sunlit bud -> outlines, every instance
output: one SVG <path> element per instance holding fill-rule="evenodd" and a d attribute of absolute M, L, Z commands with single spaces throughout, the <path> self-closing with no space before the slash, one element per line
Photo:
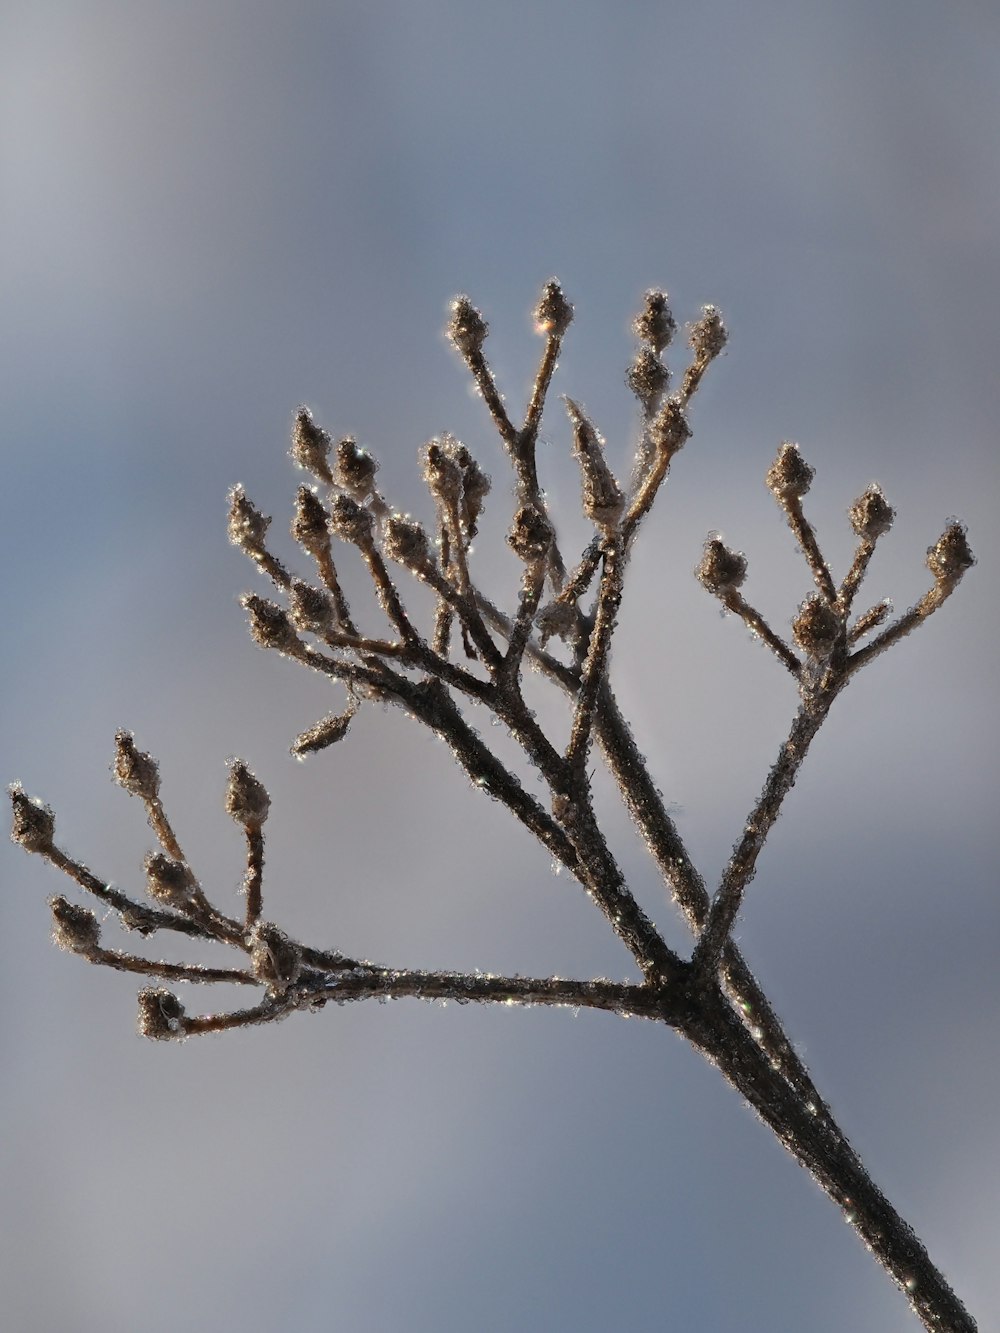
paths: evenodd
<path fill-rule="evenodd" d="M 888 531 L 891 527 L 896 513 L 886 500 L 878 484 L 872 484 L 849 509 L 849 517 L 854 532 L 860 537 L 868 541 L 873 541 Z"/>
<path fill-rule="evenodd" d="M 250 935 L 251 951 L 250 956 L 252 968 L 257 978 L 273 990 L 282 991 L 299 978 L 302 966 L 301 949 L 273 923 L 257 922 Z"/>
<path fill-rule="evenodd" d="M 234 820 L 242 825 L 261 826 L 265 821 L 269 811 L 270 799 L 265 787 L 241 760 L 234 760 L 231 764 L 225 799 L 225 809 Z"/>
<path fill-rule="evenodd" d="M 634 320 L 633 329 L 637 337 L 650 346 L 657 356 L 668 346 L 676 330 L 676 322 L 669 308 L 667 293 L 652 288 L 645 295 L 643 308 Z"/>
<path fill-rule="evenodd" d="M 393 514 L 386 520 L 383 538 L 383 550 L 388 558 L 416 572 L 426 568 L 431 561 L 431 550 L 429 538 L 420 523 L 404 515 Z"/>
<path fill-rule="evenodd" d="M 355 710 L 351 708 L 342 713 L 329 715 L 299 735 L 291 746 L 291 753 L 299 757 L 322 750 L 342 739 L 347 732 Z"/>
<path fill-rule="evenodd" d="M 327 549 L 329 540 L 328 511 L 322 502 L 308 486 L 300 486 L 297 491 L 294 513 L 290 529 L 293 539 L 311 554 L 316 555 Z"/>
<path fill-rule="evenodd" d="M 248 620 L 251 636 L 260 646 L 286 652 L 294 652 L 301 646 L 286 612 L 278 605 L 255 594 L 247 594 L 240 600 L 248 613 Z"/>
<path fill-rule="evenodd" d="M 138 993 L 138 1030 L 140 1035 L 159 1040 L 169 1040 L 182 1035 L 185 1016 L 184 1006 L 172 992 L 164 989 L 148 987 Z"/>
<path fill-rule="evenodd" d="M 802 604 L 796 617 L 792 623 L 792 630 L 796 643 L 811 657 L 821 659 L 827 657 L 833 649 L 841 632 L 841 622 L 835 611 L 815 592 Z"/>
<path fill-rule="evenodd" d="M 321 634 L 331 627 L 333 620 L 333 606 L 331 598 L 323 591 L 294 578 L 289 589 L 289 615 L 295 627 L 301 631 Z"/>
<path fill-rule="evenodd" d="M 183 909 L 189 905 L 194 881 L 190 870 L 181 862 L 171 859 L 161 852 L 147 854 L 144 864 L 146 875 L 146 890 L 151 898 L 166 906 Z"/>
<path fill-rule="evenodd" d="M 928 549 L 927 564 L 936 581 L 944 583 L 957 583 L 967 569 L 976 562 L 968 543 L 964 526 L 956 521 L 952 521 L 934 546 Z"/>
<path fill-rule="evenodd" d="M 650 427 L 650 442 L 658 452 L 673 455 L 681 448 L 692 433 L 680 403 L 671 397 L 665 401 L 660 408 Z"/>
<path fill-rule="evenodd" d="M 159 774 L 157 762 L 147 753 L 139 751 L 135 746 L 133 734 L 120 729 L 116 734 L 113 773 L 115 780 L 130 794 L 145 800 L 156 800 L 159 790 Z"/>
<path fill-rule="evenodd" d="M 312 473 L 327 484 L 332 484 L 333 480 L 328 461 L 331 445 L 330 435 L 316 424 L 310 411 L 302 406 L 296 414 L 293 427 L 290 455 L 298 466 Z"/>
<path fill-rule="evenodd" d="M 567 639 L 574 630 L 577 620 L 577 612 L 575 606 L 559 601 L 552 601 L 539 611 L 535 619 L 535 624 L 538 631 L 540 643 L 543 649 L 551 638 Z"/>
<path fill-rule="evenodd" d="M 449 503 L 457 503 L 462 493 L 463 474 L 461 466 L 454 456 L 454 450 L 448 447 L 448 442 L 436 439 L 428 442 L 421 451 L 424 478 L 430 492 L 436 499 Z"/>
<path fill-rule="evenodd" d="M 669 383 L 669 371 L 650 346 L 643 346 L 638 352 L 626 374 L 626 383 L 646 411 L 659 400 Z"/>
<path fill-rule="evenodd" d="M 624 502 L 621 490 L 605 459 L 601 440 L 594 428 L 574 401 L 567 397 L 565 401 L 574 431 L 574 452 L 580 464 L 583 482 L 583 511 L 590 520 L 601 527 L 613 526 L 621 514 Z"/>
<path fill-rule="evenodd" d="M 551 526 L 546 517 L 536 507 L 528 505 L 519 509 L 514 518 L 512 526 L 507 538 L 509 544 L 519 558 L 528 563 L 533 563 L 544 558 L 550 548 L 554 534 Z"/>
<path fill-rule="evenodd" d="M 558 281 L 554 279 L 545 284 L 541 296 L 534 312 L 535 327 L 539 333 L 546 333 L 560 336 L 565 333 L 573 319 L 574 309 L 571 303 L 566 298 Z"/>
<path fill-rule="evenodd" d="M 271 521 L 269 517 L 264 516 L 248 498 L 242 486 L 237 484 L 229 492 L 230 507 L 228 521 L 228 531 L 230 542 L 251 556 L 260 556 L 264 551 L 267 530 Z"/>
<path fill-rule="evenodd" d="M 30 799 L 20 785 L 16 784 L 9 788 L 12 804 L 12 824 L 11 839 L 30 852 L 43 853 L 49 851 L 53 845 L 55 820 L 53 811 L 39 800 Z"/>
<path fill-rule="evenodd" d="M 362 547 L 370 541 L 374 520 L 371 511 L 346 494 L 339 494 L 332 501 L 330 515 L 330 528 L 343 540 Z"/>
<path fill-rule="evenodd" d="M 336 485 L 360 502 L 366 499 L 373 493 L 378 464 L 374 457 L 367 451 L 361 448 L 352 437 L 345 437 L 339 441 L 336 447 L 336 461 L 334 478 Z"/>
<path fill-rule="evenodd" d="M 699 359 L 710 360 L 719 355 L 728 341 L 728 333 L 717 308 L 711 305 L 707 305 L 702 308 L 702 314 L 699 320 L 690 326 L 688 332 L 688 343 Z"/>
<path fill-rule="evenodd" d="M 801 458 L 797 444 L 786 441 L 781 443 L 775 460 L 766 475 L 766 484 L 773 494 L 780 500 L 803 497 L 808 491 L 815 473 L 813 468 Z"/>
<path fill-rule="evenodd" d="M 89 955 L 99 946 L 100 926 L 94 913 L 73 903 L 61 896 L 54 896 L 49 901 L 53 922 L 53 940 L 62 949 L 85 956 Z"/>
<path fill-rule="evenodd" d="M 702 559 L 695 571 L 696 576 L 706 589 L 716 595 L 721 595 L 739 588 L 745 580 L 747 569 L 747 560 L 744 554 L 727 548 L 719 538 L 713 537 L 706 541 Z"/>
<path fill-rule="evenodd" d="M 461 295 L 452 302 L 450 319 L 447 329 L 448 336 L 460 353 L 466 358 L 480 351 L 488 333 L 488 325 L 480 313 L 472 304 L 468 297 Z"/>

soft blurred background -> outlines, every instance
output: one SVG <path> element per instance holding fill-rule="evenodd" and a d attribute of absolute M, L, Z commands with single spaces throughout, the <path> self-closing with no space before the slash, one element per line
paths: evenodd
<path fill-rule="evenodd" d="M 160 757 L 168 809 L 207 888 L 235 906 L 241 839 L 220 806 L 227 756 L 242 755 L 272 791 L 266 910 L 296 935 L 392 964 L 625 978 L 630 960 L 579 890 L 401 714 L 365 709 L 342 745 L 299 766 L 287 744 L 343 694 L 248 643 L 237 595 L 261 581 L 225 538 L 226 488 L 240 480 L 285 537 L 296 476 L 285 454 L 292 410 L 304 401 L 334 434 L 353 432 L 378 455 L 389 496 L 426 516 L 416 479 L 416 447 L 446 428 L 464 439 L 495 479 L 481 550 L 493 591 L 509 600 L 517 570 L 494 550 L 509 515 L 509 481 L 484 408 L 440 335 L 449 296 L 467 290 L 492 322 L 488 349 L 509 401 L 519 411 L 539 348 L 528 316 L 542 281 L 556 273 L 578 308 L 555 385 L 588 407 L 626 469 L 636 420 L 624 379 L 631 317 L 648 285 L 667 286 L 681 321 L 718 302 L 733 337 L 692 410 L 695 432 L 637 549 L 615 663 L 620 698 L 703 873 L 716 878 L 797 704 L 791 679 L 690 577 L 709 530 L 750 554 L 748 593 L 784 629 L 811 584 L 762 478 L 781 438 L 796 438 L 818 473 L 808 504 L 837 571 L 851 556 L 845 508 L 875 478 L 899 512 L 864 589 L 905 609 L 929 584 L 923 556 L 953 514 L 967 522 L 979 565 L 940 615 L 862 676 L 837 704 L 765 853 L 738 929 L 745 951 L 865 1160 L 982 1322 L 1000 1329 L 1000 1088 L 996 778 L 1000 13 L 986 0 L 512 1 L 290 0 L 7 0 L 0 10 L 3 656 L 0 725 L 2 771 L 57 808 L 60 841 L 105 876 L 139 894 L 149 828 L 107 772 L 117 726 Z M 2 860 L 0 1278 L 7 1327 L 22 1333 L 195 1329 L 380 1331 L 693 1329 L 724 1333 L 908 1333 L 916 1321 L 833 1207 L 711 1069 L 664 1029 L 587 1013 L 352 1005 L 260 1030 L 163 1047 L 134 1036 L 135 982 L 52 950 L 45 897 L 72 887 L 5 842 Z M 686 936 L 624 816 L 606 800 L 615 845 L 640 898 L 678 945 Z M 556 396 L 543 427 L 545 480 L 573 535 L 577 484 Z"/>

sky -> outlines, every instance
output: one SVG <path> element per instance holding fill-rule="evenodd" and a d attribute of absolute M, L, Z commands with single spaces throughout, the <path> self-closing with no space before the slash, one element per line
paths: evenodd
<path fill-rule="evenodd" d="M 500 552 L 511 488 L 486 412 L 441 334 L 450 297 L 467 291 L 492 325 L 487 350 L 510 403 L 522 402 L 540 349 L 529 315 L 543 281 L 557 275 L 576 308 L 543 428 L 543 481 L 570 538 L 585 541 L 560 392 L 584 402 L 626 472 L 637 425 L 624 378 L 641 293 L 664 286 L 682 323 L 716 302 L 732 336 L 691 411 L 694 431 L 635 550 L 613 663 L 618 696 L 701 872 L 716 881 L 797 706 L 791 679 L 692 579 L 707 532 L 749 555 L 747 594 L 786 630 L 810 577 L 762 480 L 781 439 L 796 439 L 817 473 L 808 506 L 835 572 L 851 558 L 846 508 L 875 479 L 898 511 L 865 588 L 905 609 L 929 586 L 924 554 L 953 515 L 965 522 L 979 562 L 940 615 L 864 673 L 837 702 L 767 847 L 738 925 L 739 943 L 851 1140 L 986 1330 L 1000 1325 L 997 793 L 997 303 L 1000 274 L 1000 15 L 984 0 L 771 0 L 379 3 L 7 0 L 0 8 L 0 382 L 3 773 L 56 808 L 60 842 L 109 880 L 139 894 L 150 829 L 108 773 L 117 727 L 160 759 L 167 809 L 207 889 L 233 908 L 241 873 L 240 836 L 222 809 L 227 757 L 244 757 L 270 789 L 266 911 L 296 937 L 397 966 L 634 978 L 629 958 L 583 893 L 402 714 L 365 708 L 342 745 L 301 765 L 287 754 L 291 739 L 344 696 L 248 642 L 238 594 L 265 588 L 225 535 L 226 490 L 238 481 L 268 514 L 282 552 L 297 477 L 286 455 L 293 410 L 307 403 L 333 435 L 353 433 L 379 457 L 384 490 L 399 508 L 429 516 L 416 473 L 418 446 L 446 429 L 464 441 L 495 480 L 478 557 L 490 588 L 509 599 L 516 573 Z M 17 1333 L 194 1329 L 395 1331 L 695 1328 L 721 1333 L 907 1333 L 916 1320 L 834 1207 L 710 1067 L 666 1029 L 598 1014 L 400 1004 L 348 1006 L 261 1029 L 170 1045 L 135 1036 L 135 982 L 53 950 L 45 898 L 69 886 L 7 842 L 1 848 L 0 1288 Z M 690 941 L 607 782 L 596 779 L 610 838 L 637 896 L 678 949 Z"/>

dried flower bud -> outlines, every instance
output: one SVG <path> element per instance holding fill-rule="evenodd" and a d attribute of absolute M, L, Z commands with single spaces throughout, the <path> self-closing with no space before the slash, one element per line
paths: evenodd
<path fill-rule="evenodd" d="M 574 631 L 577 620 L 577 612 L 575 606 L 562 601 L 552 601 L 540 610 L 534 620 L 539 634 L 540 645 L 544 648 L 551 637 L 567 640 Z"/>
<path fill-rule="evenodd" d="M 747 569 L 747 560 L 745 554 L 727 548 L 719 538 L 711 537 L 706 541 L 702 559 L 695 571 L 696 576 L 705 588 L 715 595 L 721 595 L 739 588 L 745 580 Z"/>
<path fill-rule="evenodd" d="M 375 477 L 378 470 L 378 463 L 370 453 L 359 446 L 353 437 L 345 437 L 339 441 L 336 447 L 336 463 L 334 477 L 336 485 L 359 502 L 363 501 L 373 494 L 375 487 Z"/>
<path fill-rule="evenodd" d="M 519 509 L 515 516 L 507 540 L 517 556 L 528 564 L 544 559 L 551 545 L 554 535 L 551 525 L 545 515 L 530 504 Z"/>
<path fill-rule="evenodd" d="M 721 353 L 728 340 L 728 333 L 717 308 L 712 305 L 707 305 L 702 308 L 702 314 L 699 320 L 690 326 L 688 332 L 688 343 L 699 359 L 707 361 L 713 359 Z"/>
<path fill-rule="evenodd" d="M 171 908 L 184 909 L 190 904 L 194 878 L 188 867 L 181 862 L 172 859 L 161 852 L 147 854 L 144 864 L 147 893 L 153 900 Z"/>
<path fill-rule="evenodd" d="M 240 825 L 260 826 L 266 821 L 271 801 L 264 786 L 242 760 L 232 760 L 225 799 L 225 810 Z"/>
<path fill-rule="evenodd" d="M 491 487 L 490 478 L 480 467 L 476 460 L 464 450 L 467 455 L 467 460 L 463 465 L 463 488 L 462 492 L 463 516 L 467 534 L 470 539 L 475 536 L 478 520 L 483 508 L 483 502 Z"/>
<path fill-rule="evenodd" d="M 370 511 L 346 494 L 338 494 L 331 504 L 330 525 L 333 532 L 343 540 L 362 547 L 370 543 L 374 519 Z"/>
<path fill-rule="evenodd" d="M 659 401 L 669 382 L 669 370 L 650 346 L 644 346 L 637 353 L 626 374 L 626 383 L 647 412 Z"/>
<path fill-rule="evenodd" d="M 327 631 L 333 623 L 334 613 L 332 600 L 325 592 L 294 578 L 289 590 L 289 615 L 295 627 L 300 631 L 321 634 Z"/>
<path fill-rule="evenodd" d="M 54 896 L 49 901 L 53 919 L 53 941 L 62 949 L 85 956 L 91 955 L 99 945 L 100 929 L 96 914 L 73 903 L 61 896 Z"/>
<path fill-rule="evenodd" d="M 462 469 L 454 455 L 456 442 L 447 438 L 430 440 L 422 449 L 422 469 L 425 482 L 433 498 L 448 504 L 457 504 L 462 494 L 463 476 Z"/>
<path fill-rule="evenodd" d="M 292 653 L 298 650 L 301 646 L 285 610 L 278 605 L 255 594 L 247 594 L 240 600 L 248 613 L 249 628 L 252 637 L 260 646 L 284 652 Z"/>
<path fill-rule="evenodd" d="M 40 801 L 29 798 L 20 785 L 16 784 L 9 788 L 12 804 L 12 824 L 11 839 L 29 852 L 46 853 L 53 848 L 55 820 L 53 810 Z"/>
<path fill-rule="evenodd" d="M 169 1040 L 183 1035 L 185 1015 L 184 1006 L 172 992 L 160 988 L 148 987 L 139 992 L 138 999 L 139 1010 L 138 1019 L 138 1030 L 140 1035 L 156 1040 Z"/>
<path fill-rule="evenodd" d="M 872 484 L 849 509 L 849 517 L 854 532 L 860 537 L 871 543 L 884 534 L 891 528 L 896 513 L 886 500 L 878 484 Z"/>
<path fill-rule="evenodd" d="M 650 441 L 657 451 L 671 456 L 681 449 L 692 433 L 680 402 L 673 398 L 669 398 L 661 406 L 651 425 L 650 432 Z"/>
<path fill-rule="evenodd" d="M 667 293 L 653 289 L 645 293 L 643 310 L 635 317 L 633 329 L 637 337 L 649 345 L 657 357 L 669 345 L 676 330 L 676 322 L 669 308 Z"/>
<path fill-rule="evenodd" d="M 602 442 L 595 429 L 572 399 L 566 398 L 567 409 L 574 429 L 574 452 L 580 464 L 583 481 L 583 509 L 587 517 L 598 526 L 606 528 L 614 525 L 620 516 L 624 502 L 621 490 L 604 457 Z"/>
<path fill-rule="evenodd" d="M 328 461 L 331 445 L 330 435 L 316 424 L 310 411 L 302 406 L 296 413 L 293 428 L 290 455 L 298 466 L 312 473 L 328 485 L 334 483 Z"/>
<path fill-rule="evenodd" d="M 814 469 L 801 458 L 797 444 L 786 441 L 781 443 L 775 460 L 766 475 L 766 485 L 780 502 L 793 498 L 802 498 L 808 491 L 815 473 Z"/>
<path fill-rule="evenodd" d="M 420 523 L 404 515 L 392 514 L 385 523 L 383 539 L 383 549 L 388 558 L 416 572 L 423 570 L 431 563 L 431 548 L 429 538 Z"/>
<path fill-rule="evenodd" d="M 800 606 L 798 614 L 792 623 L 792 631 L 797 644 L 811 657 L 818 659 L 826 658 L 831 653 L 841 633 L 841 622 L 835 611 L 822 599 L 818 593 L 814 593 Z"/>
<path fill-rule="evenodd" d="M 157 762 L 147 753 L 139 751 L 135 745 L 132 733 L 120 729 L 115 736 L 115 757 L 113 765 L 113 777 L 129 794 L 147 801 L 156 800 L 159 790 L 159 774 Z"/>
<path fill-rule="evenodd" d="M 254 974 L 273 991 L 283 991 L 298 979 L 302 968 L 301 948 L 273 923 L 259 921 L 253 928 L 250 937 L 251 948 L 250 959 Z"/>
<path fill-rule="evenodd" d="M 488 334 L 488 325 L 480 313 L 472 304 L 468 297 L 461 295 L 452 302 L 450 319 L 447 330 L 448 336 L 462 356 L 466 358 L 480 352 L 484 341 Z"/>
<path fill-rule="evenodd" d="M 328 510 L 312 489 L 307 486 L 300 486 L 297 492 L 294 513 L 290 529 L 292 537 L 306 551 L 315 556 L 326 550 L 329 542 Z"/>
<path fill-rule="evenodd" d="M 927 558 L 927 565 L 937 582 L 954 584 L 958 582 L 966 570 L 974 564 L 975 560 L 968 542 L 964 526 L 956 521 L 951 521 L 935 545 L 928 549 Z"/>
<path fill-rule="evenodd" d="M 299 757 L 322 750 L 342 739 L 347 732 L 356 708 L 350 708 L 341 714 L 330 714 L 299 735 L 289 749 L 292 754 Z"/>
<path fill-rule="evenodd" d="M 257 558 L 264 554 L 266 535 L 271 520 L 260 512 L 248 498 L 242 486 L 236 484 L 229 492 L 230 509 L 228 520 L 228 533 L 230 542 L 252 557 Z"/>
<path fill-rule="evenodd" d="M 573 319 L 574 308 L 565 296 L 558 281 L 554 279 L 545 284 L 534 314 L 535 326 L 538 332 L 560 337 L 565 333 Z"/>

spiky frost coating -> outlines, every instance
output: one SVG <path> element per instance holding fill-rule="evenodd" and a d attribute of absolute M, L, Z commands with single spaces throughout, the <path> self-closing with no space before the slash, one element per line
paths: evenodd
<path fill-rule="evenodd" d="M 488 335 L 489 326 L 467 296 L 461 294 L 452 302 L 450 319 L 447 329 L 448 336 L 461 355 L 466 358 L 481 351 L 483 343 Z"/>
<path fill-rule="evenodd" d="M 698 357 L 705 360 L 711 360 L 720 354 L 728 340 L 728 333 L 718 309 L 712 305 L 707 305 L 702 308 L 701 317 L 689 327 L 688 343 Z"/>
<path fill-rule="evenodd" d="M 237 484 L 231 488 L 229 495 L 230 507 L 228 519 L 228 533 L 230 542 L 253 558 L 258 558 L 264 553 L 266 536 L 271 520 L 267 517 L 250 501 L 241 485 Z"/>
<path fill-rule="evenodd" d="M 353 437 L 345 437 L 339 441 L 336 447 L 334 478 L 335 484 L 361 503 L 374 493 L 376 475 L 379 465 L 371 454 L 359 446 Z"/>
<path fill-rule="evenodd" d="M 837 642 L 841 629 L 841 623 L 837 615 L 818 593 L 813 593 L 801 606 L 792 624 L 792 631 L 796 642 L 810 657 L 821 659 L 828 657 Z"/>
<path fill-rule="evenodd" d="M 114 778 L 128 793 L 144 800 L 155 800 L 158 796 L 160 780 L 158 766 L 150 754 L 138 750 L 135 745 L 133 734 L 120 729 L 115 736 L 115 756 L 113 764 Z"/>
<path fill-rule="evenodd" d="M 534 314 L 535 326 L 538 332 L 562 336 L 570 326 L 574 313 L 574 307 L 567 299 L 558 281 L 554 279 L 545 284 Z"/>
<path fill-rule="evenodd" d="M 383 537 L 383 550 L 388 558 L 416 572 L 425 568 L 431 563 L 431 545 L 426 532 L 419 522 L 401 514 L 392 514 L 386 521 Z"/>
<path fill-rule="evenodd" d="M 355 711 L 350 709 L 341 714 L 330 714 L 299 735 L 290 748 L 290 752 L 297 757 L 303 757 L 308 754 L 317 752 L 341 740 L 346 734 Z"/>
<path fill-rule="evenodd" d="M 146 875 L 146 891 L 152 899 L 166 906 L 183 909 L 190 904 L 193 879 L 190 870 L 182 863 L 171 858 L 159 851 L 147 855 L 144 864 Z"/>
<path fill-rule="evenodd" d="M 816 471 L 802 459 L 797 444 L 786 441 L 781 443 L 775 460 L 766 474 L 766 484 L 779 501 L 794 498 L 802 498 L 808 491 Z"/>
<path fill-rule="evenodd" d="M 715 595 L 721 595 L 739 588 L 745 580 L 747 569 L 747 558 L 743 553 L 727 548 L 720 538 L 714 537 L 706 541 L 702 558 L 695 572 L 698 579 L 707 590 Z"/>
<path fill-rule="evenodd" d="M 515 515 L 507 541 L 518 557 L 527 563 L 533 563 L 544 558 L 548 552 L 554 537 L 552 526 L 544 515 L 535 506 L 523 506 Z"/>
<path fill-rule="evenodd" d="M 333 500 L 330 512 L 330 529 L 344 541 L 361 546 L 365 545 L 371 538 L 374 521 L 371 511 L 346 494 L 339 494 Z"/>
<path fill-rule="evenodd" d="M 667 293 L 656 289 L 650 289 L 645 294 L 643 308 L 633 321 L 633 330 L 638 338 L 649 345 L 658 356 L 671 342 L 677 326 L 669 306 Z"/>
<path fill-rule="evenodd" d="M 73 903 L 61 896 L 54 896 L 49 901 L 53 922 L 53 941 L 62 949 L 85 956 L 91 955 L 99 945 L 100 926 L 94 913 Z"/>
<path fill-rule="evenodd" d="M 669 370 L 650 346 L 644 346 L 638 352 L 626 374 L 626 383 L 646 411 L 663 395 L 669 382 Z"/>
<path fill-rule="evenodd" d="M 295 982 L 301 973 L 302 965 L 301 948 L 273 923 L 259 921 L 254 927 L 250 936 L 251 951 L 250 960 L 255 975 L 272 990 L 282 991 Z"/>
<path fill-rule="evenodd" d="M 225 799 L 225 810 L 239 824 L 258 827 L 266 821 L 270 806 L 270 798 L 264 786 L 243 761 L 236 758 L 231 764 Z"/>
<path fill-rule="evenodd" d="M 927 550 L 927 566 L 938 583 L 952 584 L 957 583 L 967 569 L 976 562 L 968 542 L 964 526 L 956 521 L 951 521 L 937 542 Z"/>
<path fill-rule="evenodd" d="M 294 579 L 289 590 L 289 615 L 295 627 L 301 631 L 322 634 L 332 626 L 334 612 L 332 600 L 325 592 L 299 580 Z"/>
<path fill-rule="evenodd" d="M 49 851 L 53 845 L 55 818 L 52 809 L 39 800 L 29 798 L 20 785 L 16 784 L 9 788 L 12 805 L 12 822 L 11 839 L 29 852 L 42 853 Z"/>
<path fill-rule="evenodd" d="M 255 594 L 247 594 L 240 600 L 248 613 L 248 620 L 251 636 L 260 646 L 286 652 L 296 651 L 300 646 L 293 627 L 285 610 L 277 604 Z"/>
<path fill-rule="evenodd" d="M 315 423 L 311 412 L 303 406 L 297 411 L 293 426 L 290 456 L 298 466 L 312 473 L 327 484 L 334 484 L 328 461 L 331 447 L 330 435 Z"/>
<path fill-rule="evenodd" d="M 183 1035 L 183 1026 L 185 1015 L 184 1006 L 172 992 L 158 987 L 147 987 L 138 993 L 138 1030 L 140 1035 L 157 1040 L 171 1040 Z"/>
<path fill-rule="evenodd" d="M 895 516 L 895 511 L 887 501 L 879 486 L 873 483 L 854 503 L 849 510 L 849 518 L 854 531 L 859 537 L 872 542 L 890 530 Z"/>

